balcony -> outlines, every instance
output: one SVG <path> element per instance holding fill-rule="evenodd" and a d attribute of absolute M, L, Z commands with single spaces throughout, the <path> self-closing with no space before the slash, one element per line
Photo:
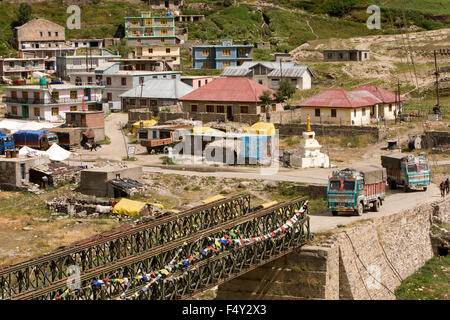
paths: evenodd
<path fill-rule="evenodd" d="M 54 99 L 52 96 L 50 104 L 51 103 L 81 103 L 84 101 L 87 103 L 90 102 L 101 102 L 101 96 L 96 97 L 92 96 L 91 97 L 89 100 L 84 100 L 84 98 L 85 97 L 80 97 L 75 99 L 73 98 L 62 98 Z"/>
<path fill-rule="evenodd" d="M 6 103 L 10 103 L 29 104 L 44 104 L 45 102 L 45 100 L 44 99 L 40 99 L 28 98 L 29 99 L 23 98 L 6 97 L 2 97 L 2 102 Z"/>

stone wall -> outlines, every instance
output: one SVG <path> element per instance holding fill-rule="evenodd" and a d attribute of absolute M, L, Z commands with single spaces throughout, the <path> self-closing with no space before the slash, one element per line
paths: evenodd
<path fill-rule="evenodd" d="M 364 300 L 395 299 L 395 289 L 401 281 L 415 272 L 434 256 L 430 236 L 431 220 L 450 221 L 450 199 L 432 204 L 427 204 L 389 216 L 380 217 L 367 221 L 362 221 L 355 226 L 346 228 L 314 246 L 305 246 L 298 250 L 219 286 L 216 299 L 359 299 Z"/>
<path fill-rule="evenodd" d="M 311 130 L 315 132 L 316 136 L 329 135 L 338 135 L 351 136 L 369 134 L 375 137 L 379 140 L 384 137 L 384 130 L 382 127 L 370 126 L 356 126 L 326 125 L 317 125 L 311 124 Z M 281 136 L 289 136 L 296 135 L 301 136 L 302 132 L 306 131 L 306 124 L 301 124 L 276 124 L 276 128 L 278 129 Z"/>
<path fill-rule="evenodd" d="M 425 131 L 423 135 L 422 136 L 422 147 L 425 148 L 431 148 L 439 146 L 448 145 L 450 144 L 450 132 L 448 131 Z"/>
<path fill-rule="evenodd" d="M 188 115 L 190 114 L 186 113 L 176 113 L 164 112 L 160 112 L 159 115 L 159 122 L 164 123 L 171 120 L 184 119 L 189 119 Z"/>

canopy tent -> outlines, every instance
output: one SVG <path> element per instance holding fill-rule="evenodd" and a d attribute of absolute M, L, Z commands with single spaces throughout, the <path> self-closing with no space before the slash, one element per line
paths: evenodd
<path fill-rule="evenodd" d="M 139 216 L 142 210 L 146 208 L 147 204 L 143 202 L 131 200 L 126 198 L 122 198 L 114 207 L 113 211 L 111 211 L 115 214 L 118 214 L 130 216 Z"/>

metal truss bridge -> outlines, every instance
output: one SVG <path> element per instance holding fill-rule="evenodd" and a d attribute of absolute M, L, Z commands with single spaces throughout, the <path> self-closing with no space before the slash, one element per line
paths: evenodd
<path fill-rule="evenodd" d="M 149 284 L 135 276 L 144 270 L 148 272 L 162 269 L 177 257 L 181 248 L 186 252 L 198 252 L 211 245 L 211 239 L 221 238 L 226 230 L 239 230 L 239 237 L 252 237 L 270 232 L 280 227 L 305 205 L 306 198 L 298 198 L 263 209 L 252 209 L 250 205 L 250 194 L 241 194 L 185 211 L 179 214 L 166 216 L 147 223 L 135 226 L 124 226 L 88 239 L 58 249 L 46 255 L 27 261 L 0 269 L 0 299 L 43 299 L 47 300 L 58 299 L 67 291 L 68 281 L 72 277 L 70 266 L 77 265 L 80 271 L 80 287 L 65 298 L 69 300 L 85 300 L 120 299 L 125 294 L 136 299 L 187 299 L 226 281 L 230 280 L 292 251 L 310 240 L 309 216 L 305 213 L 297 223 L 280 237 L 242 244 L 203 259 L 176 281 L 163 280 Z M 91 285 L 96 279 L 129 279 L 128 283 L 113 282 L 101 287 Z M 148 284 L 148 290 L 141 289 Z"/>

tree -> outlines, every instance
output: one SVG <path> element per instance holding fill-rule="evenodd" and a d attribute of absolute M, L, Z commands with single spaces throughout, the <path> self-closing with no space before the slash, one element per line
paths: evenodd
<path fill-rule="evenodd" d="M 355 0 L 328 0 L 324 2 L 324 8 L 326 12 L 327 13 L 331 16 L 340 17 L 342 17 L 349 13 L 355 6 L 356 2 Z"/>
<path fill-rule="evenodd" d="M 272 96 L 270 91 L 264 91 L 260 97 L 259 95 L 259 99 L 263 102 L 262 103 L 267 106 L 273 101 Z"/>
<path fill-rule="evenodd" d="M 18 17 L 17 22 L 19 26 L 24 24 L 32 19 L 32 15 L 33 11 L 31 6 L 27 3 L 21 3 L 19 9 Z"/>
<path fill-rule="evenodd" d="M 296 89 L 291 83 L 288 79 L 285 78 L 280 81 L 280 85 L 278 89 L 275 94 L 275 100 L 279 103 L 281 103 L 287 100 L 295 93 Z"/>

